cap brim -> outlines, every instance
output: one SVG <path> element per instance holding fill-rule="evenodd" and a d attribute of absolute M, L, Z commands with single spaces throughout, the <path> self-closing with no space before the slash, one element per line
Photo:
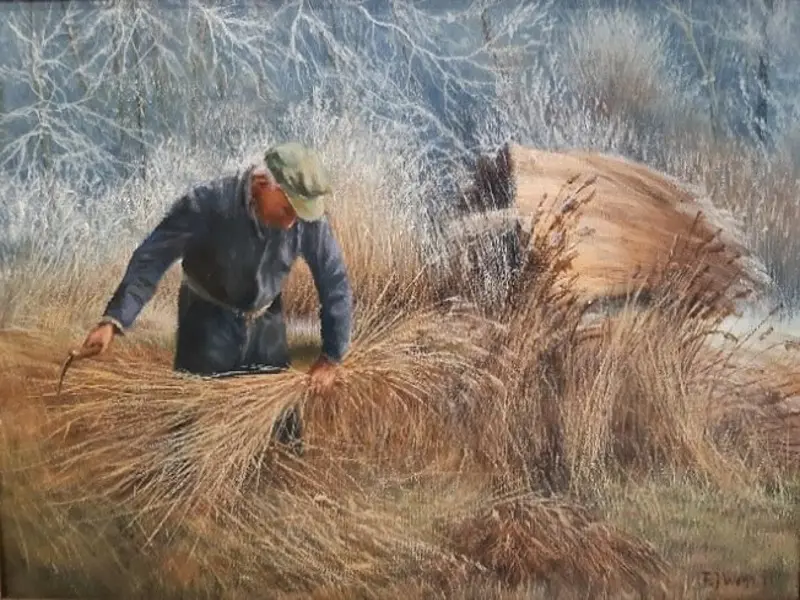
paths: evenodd
<path fill-rule="evenodd" d="M 285 190 L 287 198 L 297 214 L 298 218 L 304 221 L 316 221 L 321 219 L 325 213 L 325 203 L 323 198 L 318 198 L 312 201 L 305 197 Z"/>

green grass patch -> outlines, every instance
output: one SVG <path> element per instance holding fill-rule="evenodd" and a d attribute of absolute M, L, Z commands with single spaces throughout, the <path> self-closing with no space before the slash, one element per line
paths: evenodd
<path fill-rule="evenodd" d="M 773 493 L 751 490 L 723 490 L 676 480 L 672 481 L 650 481 L 607 489 L 600 501 L 604 516 L 628 532 L 651 541 L 682 577 L 686 596 L 690 598 L 757 598 L 795 598 L 798 591 L 798 524 L 797 481 L 790 482 L 781 490 Z"/>

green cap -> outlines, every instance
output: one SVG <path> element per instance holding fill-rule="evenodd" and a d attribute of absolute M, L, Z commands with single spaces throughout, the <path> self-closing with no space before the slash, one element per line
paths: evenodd
<path fill-rule="evenodd" d="M 323 166 L 319 157 L 315 151 L 297 142 L 288 142 L 271 147 L 264 155 L 265 164 L 286 193 L 299 218 L 305 221 L 316 221 L 323 217 L 325 210 L 324 197 L 332 192 L 327 172 Z"/>

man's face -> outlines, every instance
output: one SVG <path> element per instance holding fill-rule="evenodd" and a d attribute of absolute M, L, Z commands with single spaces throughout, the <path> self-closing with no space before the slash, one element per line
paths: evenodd
<path fill-rule="evenodd" d="M 265 224 L 284 229 L 292 228 L 297 219 L 297 214 L 289 202 L 287 196 L 278 184 L 263 171 L 259 170 L 254 172 L 252 176 L 252 193 L 257 215 Z"/>

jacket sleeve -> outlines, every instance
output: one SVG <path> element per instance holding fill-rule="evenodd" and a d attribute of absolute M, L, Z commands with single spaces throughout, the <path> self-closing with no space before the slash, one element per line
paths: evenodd
<path fill-rule="evenodd" d="M 321 326 L 322 354 L 332 361 L 338 363 L 342 360 L 349 347 L 352 323 L 352 290 L 341 249 L 326 218 L 317 221 L 304 224 L 301 250 L 312 274 L 319 297 Z"/>
<path fill-rule="evenodd" d="M 199 186 L 177 199 L 160 222 L 134 251 L 121 281 L 108 303 L 101 321 L 113 323 L 121 333 L 130 328 L 141 311 L 154 295 L 158 284 L 165 273 L 183 254 L 189 240 L 205 228 L 208 221 L 206 211 L 212 190 L 206 186 Z"/>

